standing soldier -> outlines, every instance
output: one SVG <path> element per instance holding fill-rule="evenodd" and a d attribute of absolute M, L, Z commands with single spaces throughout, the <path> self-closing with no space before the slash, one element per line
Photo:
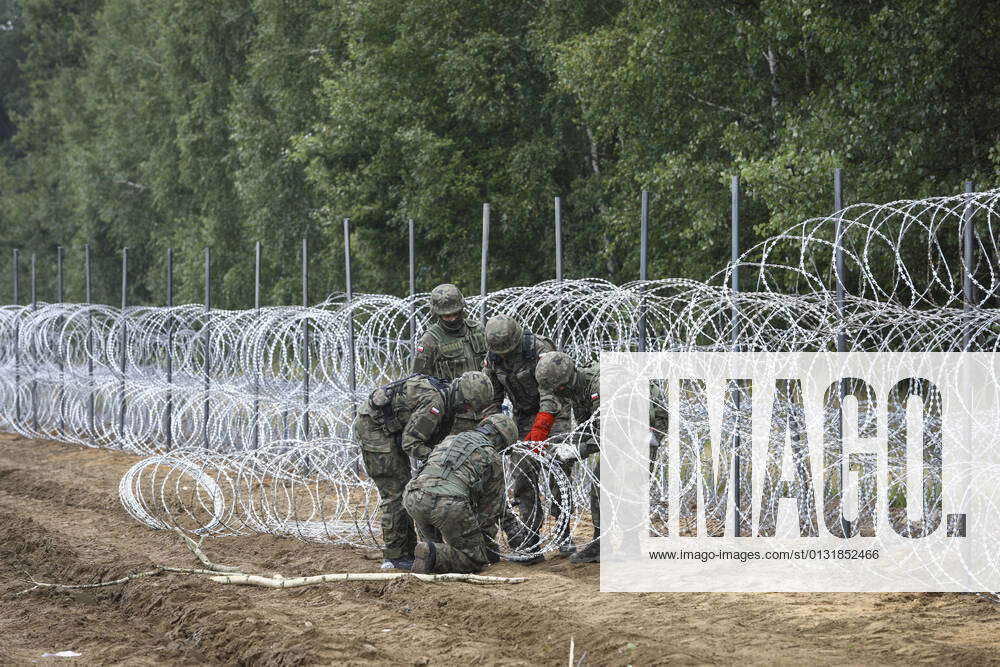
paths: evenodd
<path fill-rule="evenodd" d="M 486 341 L 480 324 L 465 318 L 465 300 L 460 290 L 454 284 L 441 284 L 432 290 L 430 296 L 432 315 L 438 318 L 423 334 L 417 343 L 411 371 L 448 380 L 456 378 L 466 372 L 481 370 L 486 351 Z M 479 422 L 479 414 L 466 411 L 456 416 L 450 432 L 454 434 L 474 428 Z"/>
<path fill-rule="evenodd" d="M 535 376 L 535 368 L 541 354 L 556 350 L 550 339 L 526 330 L 515 320 L 506 316 L 495 316 L 487 322 L 485 330 L 488 353 L 484 366 L 485 373 L 491 379 L 494 389 L 494 404 L 500 405 L 506 396 L 510 400 L 520 440 L 528 435 L 540 410 L 539 388 Z M 513 471 L 513 493 L 518 506 L 520 521 L 509 515 L 504 520 L 504 527 L 513 546 L 524 550 L 533 549 L 539 540 L 538 530 L 544 518 L 538 492 L 538 483 L 541 467 L 537 459 L 522 457 L 516 464 Z M 554 516 L 558 519 L 562 501 L 557 486 L 551 490 L 555 497 L 552 507 Z M 567 535 L 560 536 L 560 553 L 569 554 L 575 550 Z M 568 430 L 568 419 L 561 419 L 554 425 L 553 432 Z M 521 563 L 534 564 L 545 560 L 539 555 Z M 567 474 L 572 462 L 565 465 Z M 512 538 L 519 533 L 521 540 Z"/>
<path fill-rule="evenodd" d="M 382 568 L 410 569 L 416 538 L 411 520 L 402 506 L 402 493 L 411 476 L 410 455 L 420 461 L 426 460 L 433 448 L 447 436 L 457 415 L 464 412 L 481 410 L 492 401 L 492 384 L 482 372 L 466 372 L 455 381 L 448 383 L 431 376 L 413 374 L 375 390 L 360 408 L 356 428 L 366 471 L 380 492 L 381 523 L 384 543 Z"/>
<path fill-rule="evenodd" d="M 517 430 L 512 418 L 505 414 L 493 414 L 474 429 L 448 438 L 432 452 L 416 477 L 405 487 L 404 506 L 415 524 L 421 540 L 416 546 L 412 571 L 423 573 L 478 572 L 489 563 L 499 561 L 495 543 L 496 525 L 505 501 L 505 480 L 499 452 L 517 440 Z"/>
<path fill-rule="evenodd" d="M 536 366 L 535 373 L 540 391 L 540 410 L 526 440 L 540 442 L 546 440 L 556 419 L 567 416 L 560 413 L 560 405 L 568 405 L 579 426 L 597 413 L 600 403 L 599 395 L 600 375 L 599 363 L 594 362 L 578 367 L 570 356 L 561 352 L 553 352 L 541 356 Z M 574 554 L 569 560 L 578 563 L 600 562 L 600 556 L 600 470 L 599 465 L 594 472 L 595 481 L 591 484 L 589 496 L 593 527 L 593 540 L 584 550 Z M 666 414 L 664 402 L 654 394 L 650 409 L 651 431 L 666 433 Z M 590 423 L 590 436 L 584 439 L 580 452 L 581 462 L 594 453 L 599 453 L 598 440 L 600 429 L 597 417 Z M 655 436 L 651 435 L 650 444 L 651 461 L 655 459 L 657 443 Z"/>

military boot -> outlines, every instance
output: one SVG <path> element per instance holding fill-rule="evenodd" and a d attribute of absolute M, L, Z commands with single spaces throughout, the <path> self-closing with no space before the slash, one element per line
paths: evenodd
<path fill-rule="evenodd" d="M 600 540 L 596 537 L 587 547 L 571 556 L 570 561 L 574 563 L 600 563 Z"/>
<path fill-rule="evenodd" d="M 436 563 L 436 548 L 434 543 L 430 542 L 423 542 L 417 544 L 414 550 L 414 558 L 411 571 L 416 573 L 433 574 Z"/>
<path fill-rule="evenodd" d="M 577 548 L 571 537 L 566 539 L 560 546 L 558 550 L 560 555 L 565 556 L 569 556 L 576 553 Z"/>

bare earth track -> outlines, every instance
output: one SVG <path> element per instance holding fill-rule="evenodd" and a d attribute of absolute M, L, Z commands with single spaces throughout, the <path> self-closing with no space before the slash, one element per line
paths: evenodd
<path fill-rule="evenodd" d="M 123 454 L 0 434 L 0 665 L 55 661 L 88 664 L 468 664 L 565 664 L 570 636 L 588 664 L 751 663 L 896 663 L 937 660 L 980 664 L 1000 661 L 1000 605 L 966 594 L 813 594 L 599 594 L 597 565 L 572 565 L 560 557 L 530 568 L 503 563 L 490 569 L 487 574 L 531 577 L 522 585 L 425 584 L 409 580 L 380 583 L 329 584 L 287 591 L 225 586 L 189 577 L 169 575 L 96 590 L 18 592 L 30 587 L 24 572 L 46 582 L 85 583 L 115 578 L 157 563 L 191 568 L 193 559 L 175 535 L 139 526 L 119 507 L 117 481 L 135 459 Z M 241 565 L 251 571 L 296 574 L 375 570 L 376 563 L 358 550 L 259 536 L 208 540 L 204 548 L 216 562 Z M 41 658 L 42 653 L 70 649 L 83 654 L 78 659 Z"/>

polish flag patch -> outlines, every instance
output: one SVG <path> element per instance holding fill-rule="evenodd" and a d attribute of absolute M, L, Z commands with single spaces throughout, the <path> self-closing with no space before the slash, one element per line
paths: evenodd
<path fill-rule="evenodd" d="M 440 411 L 435 407 L 431 407 L 430 410 L 431 413 L 435 415 L 441 414 L 440 413 Z"/>
<path fill-rule="evenodd" d="M 599 396 L 599 394 L 595 393 L 591 395 L 591 400 L 598 400 Z"/>
<path fill-rule="evenodd" d="M 424 347 L 419 345 L 415 348 L 417 352 L 421 352 L 421 354 L 424 350 Z"/>

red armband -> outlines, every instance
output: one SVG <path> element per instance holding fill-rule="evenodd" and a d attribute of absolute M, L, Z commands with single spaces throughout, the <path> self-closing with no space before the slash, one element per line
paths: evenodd
<path fill-rule="evenodd" d="M 547 412 L 539 412 L 530 431 L 524 440 L 529 441 L 541 442 L 547 439 L 555 420 L 555 416 Z"/>

